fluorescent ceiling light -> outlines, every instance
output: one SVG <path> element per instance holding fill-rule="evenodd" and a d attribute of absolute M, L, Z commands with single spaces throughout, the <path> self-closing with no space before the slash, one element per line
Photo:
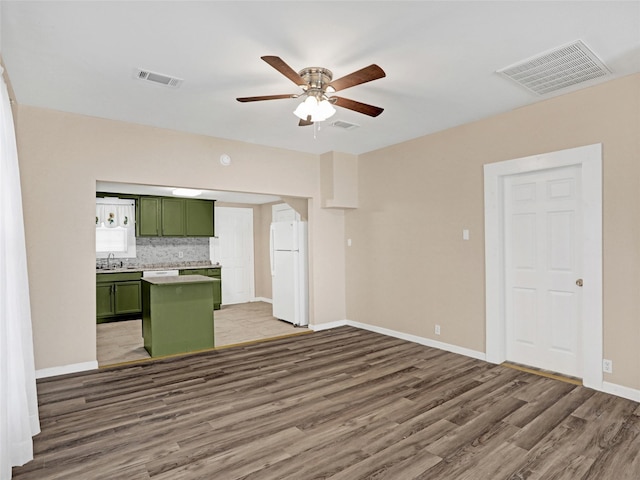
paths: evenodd
<path fill-rule="evenodd" d="M 181 188 L 177 188 L 172 190 L 172 195 L 176 196 L 189 197 L 194 197 L 198 196 L 202 194 L 202 190 L 191 189 Z"/>

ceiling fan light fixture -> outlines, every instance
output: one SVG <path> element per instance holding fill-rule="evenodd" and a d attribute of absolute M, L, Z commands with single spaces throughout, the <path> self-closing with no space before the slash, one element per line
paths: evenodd
<path fill-rule="evenodd" d="M 302 103 L 301 102 L 293 113 L 299 118 L 303 120 L 307 120 L 310 118 L 310 122 L 316 122 L 323 121 L 334 115 L 336 111 L 329 101 L 325 99 L 319 100 L 314 96 L 309 95 Z"/>

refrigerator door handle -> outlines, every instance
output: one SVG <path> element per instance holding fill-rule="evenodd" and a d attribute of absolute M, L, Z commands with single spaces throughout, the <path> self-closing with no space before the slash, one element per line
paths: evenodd
<path fill-rule="evenodd" d="M 271 276 L 275 276 L 275 259 L 274 250 L 275 246 L 274 242 L 275 238 L 275 229 L 273 224 L 271 224 L 270 227 L 270 264 Z"/>

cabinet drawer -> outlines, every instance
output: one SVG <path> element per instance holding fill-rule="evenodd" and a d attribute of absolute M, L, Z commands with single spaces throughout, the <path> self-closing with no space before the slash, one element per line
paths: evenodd
<path fill-rule="evenodd" d="M 219 268 L 209 268 L 211 269 L 206 269 L 206 273 L 204 275 L 211 277 L 221 278 L 221 269 Z"/>
<path fill-rule="evenodd" d="M 184 269 L 186 270 L 181 270 L 179 271 L 179 275 L 201 275 L 206 276 L 206 270 L 204 269 Z"/>
<path fill-rule="evenodd" d="M 99 283 L 111 282 L 126 281 L 133 281 L 141 279 L 142 273 L 140 272 L 120 272 L 118 273 L 110 273 L 96 274 L 96 282 Z"/>

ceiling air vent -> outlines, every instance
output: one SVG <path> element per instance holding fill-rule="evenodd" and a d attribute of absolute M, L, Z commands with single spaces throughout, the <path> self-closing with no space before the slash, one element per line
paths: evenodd
<path fill-rule="evenodd" d="M 359 127 L 359 125 L 340 120 L 338 120 L 331 123 L 332 128 L 333 127 L 340 128 L 346 130 L 350 130 L 355 129 Z"/>
<path fill-rule="evenodd" d="M 147 81 L 158 84 L 174 88 L 178 88 L 182 83 L 183 79 L 172 77 L 162 74 L 141 69 L 137 69 L 135 72 L 135 77 L 141 80 Z"/>
<path fill-rule="evenodd" d="M 516 64 L 508 66 L 496 72 L 512 80 L 537 95 L 543 95 L 601 77 L 607 76 L 612 73 L 604 64 L 581 40 L 572 43 L 538 55 Z"/>

